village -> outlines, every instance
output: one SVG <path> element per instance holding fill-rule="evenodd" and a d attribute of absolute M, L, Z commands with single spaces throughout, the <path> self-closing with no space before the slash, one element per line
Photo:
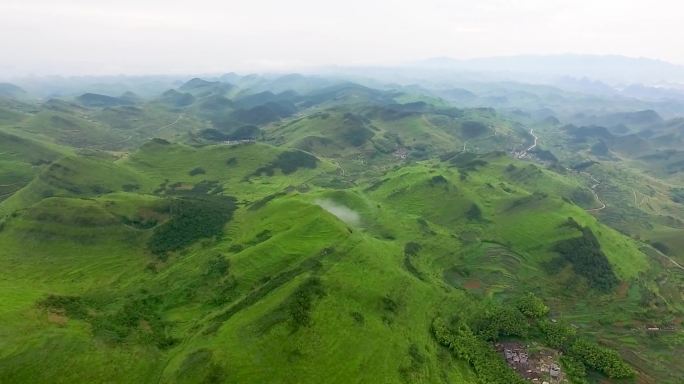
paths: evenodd
<path fill-rule="evenodd" d="M 498 353 L 500 353 L 508 365 L 522 377 L 532 383 L 541 384 L 561 384 L 569 383 L 561 369 L 558 359 L 560 353 L 552 349 L 544 348 L 535 349 L 535 352 L 530 352 L 530 347 L 521 343 L 508 341 L 496 343 L 495 347 Z"/>

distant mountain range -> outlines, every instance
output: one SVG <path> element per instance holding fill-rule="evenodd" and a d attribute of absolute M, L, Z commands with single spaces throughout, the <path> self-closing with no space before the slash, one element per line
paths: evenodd
<path fill-rule="evenodd" d="M 519 80 L 527 80 L 564 77 L 588 78 L 605 82 L 612 85 L 623 84 L 641 83 L 653 85 L 661 85 L 684 84 L 684 66 L 670 63 L 664 61 L 644 58 L 636 58 L 614 55 L 587 55 L 566 54 L 562 55 L 526 55 L 459 60 L 450 58 L 434 58 L 412 63 L 408 67 L 423 68 L 445 71 L 463 71 L 489 73 L 497 73 L 507 78 L 512 76 Z"/>

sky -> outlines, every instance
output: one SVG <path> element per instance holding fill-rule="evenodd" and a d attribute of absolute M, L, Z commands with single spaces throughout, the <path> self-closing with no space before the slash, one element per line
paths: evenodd
<path fill-rule="evenodd" d="M 75 75 L 250 72 L 300 70 L 323 66 L 392 65 L 436 57 L 470 58 L 530 54 L 612 54 L 659 59 L 684 65 L 684 2 L 677 0 L 377 0 L 191 0 L 0 0 L 0 76 L 42 75 Z"/>

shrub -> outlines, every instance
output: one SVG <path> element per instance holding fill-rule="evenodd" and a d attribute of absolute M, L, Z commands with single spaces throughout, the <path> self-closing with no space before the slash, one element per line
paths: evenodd
<path fill-rule="evenodd" d="M 486 340 L 496 340 L 500 337 L 516 336 L 521 337 L 527 337 L 529 325 L 523 314 L 515 308 L 497 306 L 482 313 L 480 318 L 476 319 L 474 328 L 479 336 Z"/>
<path fill-rule="evenodd" d="M 533 293 L 529 293 L 517 300 L 516 306 L 520 312 L 529 318 L 538 319 L 543 317 L 547 315 L 550 309 L 545 305 L 543 301 L 537 297 Z"/>
<path fill-rule="evenodd" d="M 412 256 L 416 255 L 422 248 L 423 247 L 419 244 L 415 242 L 409 242 L 405 244 L 404 251 L 405 255 Z"/>
<path fill-rule="evenodd" d="M 205 174 L 206 172 L 203 168 L 199 167 L 197 167 L 188 172 L 190 176 L 194 176 L 202 174 Z"/>
<path fill-rule="evenodd" d="M 589 383 L 586 378 L 586 368 L 582 362 L 570 356 L 564 355 L 560 357 L 560 361 L 564 369 L 566 375 L 572 384 L 587 384 Z"/>
<path fill-rule="evenodd" d="M 83 299 L 78 296 L 65 296 L 51 294 L 38 302 L 38 306 L 49 309 L 58 310 L 63 310 L 67 316 L 77 319 L 83 319 L 87 317 L 87 307 Z"/>
<path fill-rule="evenodd" d="M 229 260 L 221 255 L 217 255 L 208 261 L 207 266 L 207 270 L 205 274 L 208 276 L 219 277 L 223 276 L 227 274 L 229 270 L 230 264 Z"/>
<path fill-rule="evenodd" d="M 482 219 L 482 211 L 480 207 L 476 204 L 474 202 L 466 212 L 466 218 L 471 221 L 478 221 Z"/>
<path fill-rule="evenodd" d="M 431 186 L 433 186 L 443 184 L 443 185 L 448 184 L 448 181 L 444 176 L 440 175 L 435 175 L 437 176 L 433 176 L 430 181 Z"/>
<path fill-rule="evenodd" d="M 684 204 L 684 188 L 673 188 L 671 191 L 671 199 L 672 201 L 677 203 Z"/>
<path fill-rule="evenodd" d="M 288 310 L 290 317 L 292 326 L 294 331 L 298 330 L 301 327 L 305 327 L 310 325 L 311 321 L 310 313 L 312 309 L 314 299 L 325 296 L 325 292 L 321 280 L 317 277 L 312 277 L 305 281 L 293 294 L 290 298 L 288 306 Z"/>
<path fill-rule="evenodd" d="M 545 319 L 537 321 L 537 325 L 543 336 L 545 344 L 552 348 L 559 349 L 566 352 L 576 339 L 576 332 L 573 328 L 562 322 L 555 323 Z"/>
<path fill-rule="evenodd" d="M 578 359 L 588 366 L 603 373 L 610 378 L 619 379 L 633 377 L 635 373 L 631 367 L 622 360 L 618 353 L 613 350 L 607 348 L 601 347 L 594 343 L 580 339 L 573 344 L 568 353 Z"/>

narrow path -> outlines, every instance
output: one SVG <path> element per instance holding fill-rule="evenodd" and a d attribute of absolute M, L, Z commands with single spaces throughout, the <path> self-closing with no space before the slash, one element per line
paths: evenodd
<path fill-rule="evenodd" d="M 339 162 L 340 161 L 330 159 L 331 162 L 338 167 L 341 171 L 341 176 L 346 176 L 346 172 L 344 166 L 343 168 Z"/>
<path fill-rule="evenodd" d="M 633 188 L 632 192 L 633 190 L 634 200 L 635 205 L 638 209 L 639 205 L 637 199 L 637 195 L 635 190 Z"/>
<path fill-rule="evenodd" d="M 659 250 L 653 247 L 649 247 L 654 250 L 661 256 L 669 260 L 673 265 L 682 270 L 684 270 L 684 266 L 683 266 L 673 259 L 670 256 L 666 255 Z"/>
<path fill-rule="evenodd" d="M 160 131 L 170 127 L 174 125 L 179 122 L 182 117 L 183 117 L 183 113 L 180 113 L 176 119 L 176 120 L 169 124 L 158 129 L 160 130 Z"/>
<path fill-rule="evenodd" d="M 2 199 L 7 196 L 13 195 L 15 193 L 19 191 L 19 189 L 16 190 L 8 193 L 7 193 L 0 195 L 0 199 Z"/>

